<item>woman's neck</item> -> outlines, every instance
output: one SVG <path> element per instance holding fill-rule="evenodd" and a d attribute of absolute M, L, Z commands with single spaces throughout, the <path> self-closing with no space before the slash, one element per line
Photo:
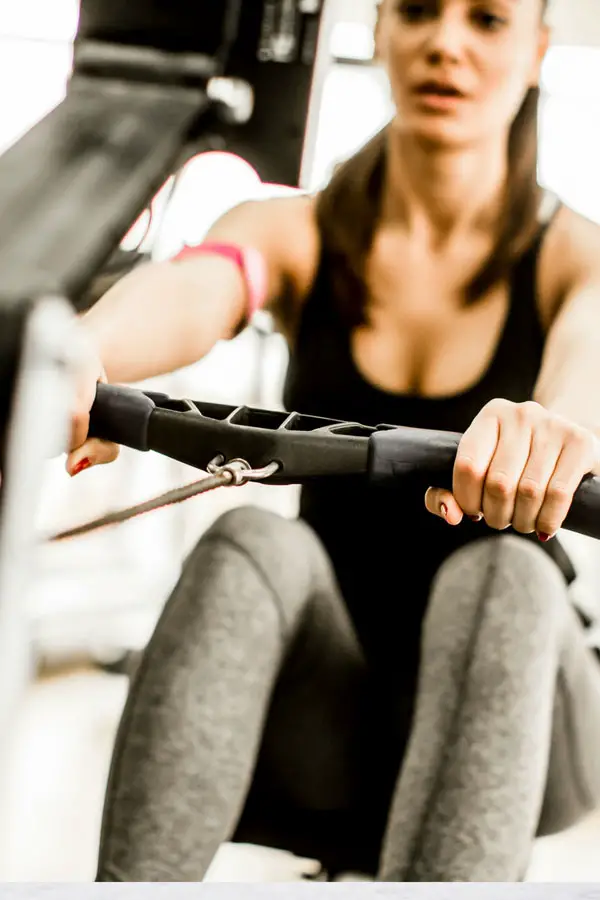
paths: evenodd
<path fill-rule="evenodd" d="M 494 230 L 502 210 L 507 172 L 507 152 L 497 141 L 492 145 L 456 150 L 426 147 L 392 128 L 388 135 L 382 220 L 390 224 L 402 223 L 412 234 L 419 235 L 432 244 L 439 246 L 466 232 Z"/>

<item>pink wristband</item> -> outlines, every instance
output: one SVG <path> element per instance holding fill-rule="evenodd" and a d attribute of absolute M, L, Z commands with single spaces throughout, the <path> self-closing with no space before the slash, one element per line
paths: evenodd
<path fill-rule="evenodd" d="M 262 253 L 255 248 L 241 246 L 233 244 L 209 241 L 195 246 L 186 246 L 171 260 L 175 262 L 202 255 L 217 255 L 228 259 L 235 263 L 243 276 L 248 295 L 247 314 L 249 320 L 264 305 L 267 296 L 268 276 L 266 263 Z"/>

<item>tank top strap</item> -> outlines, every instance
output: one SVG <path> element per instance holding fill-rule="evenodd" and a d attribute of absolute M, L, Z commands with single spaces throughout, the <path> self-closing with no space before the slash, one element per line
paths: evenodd
<path fill-rule="evenodd" d="M 511 275 L 511 288 L 513 296 L 519 301 L 516 305 L 519 311 L 525 311 L 533 315 L 539 322 L 538 303 L 538 263 L 544 239 L 548 230 L 561 206 L 559 199 L 549 192 L 545 192 L 541 201 L 539 215 L 537 231 L 530 244 L 516 264 Z"/>
<path fill-rule="evenodd" d="M 325 327 L 329 329 L 333 329 L 333 333 L 343 331 L 344 326 L 335 301 L 335 290 L 330 269 L 330 260 L 326 249 L 321 247 L 316 271 L 312 286 L 305 299 L 298 324 L 297 338 L 301 343 L 305 336 L 313 336 L 315 328 Z"/>
<path fill-rule="evenodd" d="M 539 260 L 545 236 L 561 205 L 551 194 L 549 199 L 545 196 L 540 212 L 540 221 L 536 234 L 528 247 L 514 266 L 509 283 L 510 304 L 503 335 L 497 350 L 495 365 L 503 369 L 512 367 L 513 362 L 517 357 L 520 361 L 520 367 L 530 368 L 532 372 L 538 373 L 540 367 L 546 338 L 539 310 L 539 293 L 538 288 Z"/>

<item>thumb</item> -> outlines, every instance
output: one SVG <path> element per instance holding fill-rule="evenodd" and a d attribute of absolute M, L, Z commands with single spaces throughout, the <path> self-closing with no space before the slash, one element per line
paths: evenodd
<path fill-rule="evenodd" d="M 464 514 L 451 492 L 444 489 L 430 487 L 427 491 L 425 497 L 425 505 L 427 510 L 434 515 L 438 516 L 453 526 L 460 524 L 463 518 Z"/>

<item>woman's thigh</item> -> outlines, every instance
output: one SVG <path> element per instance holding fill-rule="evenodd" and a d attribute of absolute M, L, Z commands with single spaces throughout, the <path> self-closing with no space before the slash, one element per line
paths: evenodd
<path fill-rule="evenodd" d="M 574 609 L 570 608 L 567 612 L 562 638 L 554 701 L 551 740 L 545 796 L 540 818 L 539 834 L 543 836 L 561 831 L 573 825 L 587 814 L 600 806 L 600 663 L 597 653 L 587 645 L 585 629 Z"/>
<path fill-rule="evenodd" d="M 597 661 L 585 644 L 583 629 L 571 605 L 566 583 L 556 564 L 534 543 L 509 535 L 473 543 L 449 557 L 435 580 L 424 625 L 418 689 L 410 741 L 393 800 L 381 876 L 385 880 L 511 880 L 522 875 L 535 832 L 561 829 L 572 823 L 600 799 L 600 758 L 594 751 L 600 739 L 600 674 Z"/>
<path fill-rule="evenodd" d="M 300 627 L 288 653 L 272 697 L 252 787 L 233 840 L 275 846 L 319 859 L 329 871 L 350 868 L 375 871 L 399 763 L 392 713 L 370 671 L 329 563 L 324 555 L 320 569 L 320 588 L 313 594 Z"/>

